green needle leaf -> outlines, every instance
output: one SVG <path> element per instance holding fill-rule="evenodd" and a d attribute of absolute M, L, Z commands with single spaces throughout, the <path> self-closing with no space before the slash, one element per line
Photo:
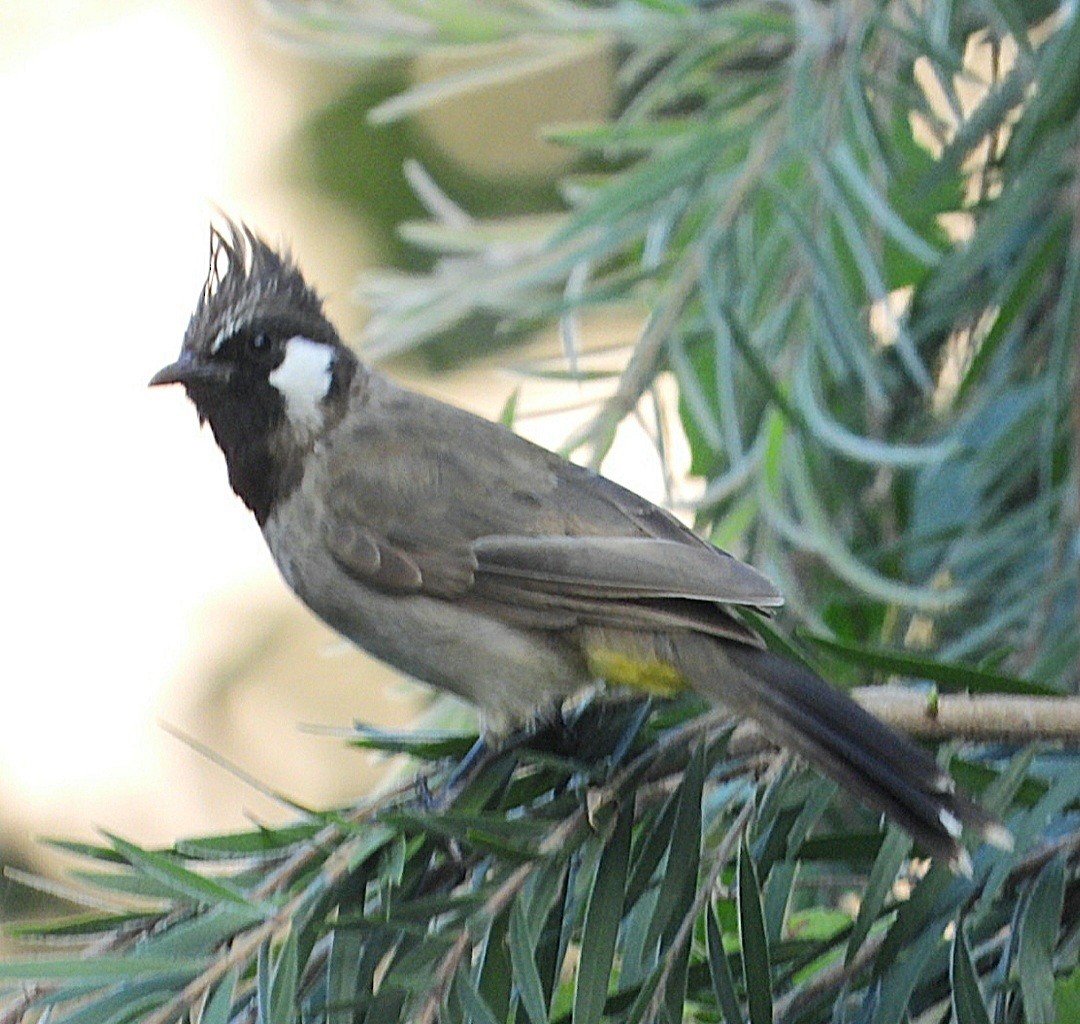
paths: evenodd
<path fill-rule="evenodd" d="M 137 870 L 179 896 L 200 904 L 214 905 L 224 902 L 251 908 L 255 905 L 240 891 L 222 882 L 216 881 L 187 869 L 180 864 L 171 855 L 144 850 L 118 837 L 103 832 L 118 852 Z"/>
<path fill-rule="evenodd" d="M 1065 888 L 1065 867 L 1063 857 L 1059 854 L 1043 868 L 1032 886 L 1027 906 L 1019 924 L 1020 937 L 1017 962 L 1026 1020 L 1032 1022 L 1054 1022 L 1054 956 L 1061 918 Z"/>
<path fill-rule="evenodd" d="M 743 1017 L 735 991 L 728 958 L 723 946 L 723 940 L 715 912 L 711 906 L 706 911 L 706 928 L 707 950 L 711 981 L 725 1024 L 744 1024 Z"/>
<path fill-rule="evenodd" d="M 953 939 L 950 962 L 950 977 L 952 989 L 952 1003 L 956 1024 L 991 1024 L 990 1017 L 978 985 L 977 977 L 968 947 L 963 922 L 958 921 Z"/>
<path fill-rule="evenodd" d="M 632 802 L 630 807 L 622 807 L 615 828 L 600 858 L 588 901 L 580 950 L 580 959 L 574 995 L 572 1019 L 573 1024 L 599 1024 L 607 998 L 628 870 L 633 815 Z"/>
<path fill-rule="evenodd" d="M 229 1024 L 232 1013 L 232 1008 L 239 976 L 239 968 L 233 967 L 215 989 L 199 1024 Z"/>
<path fill-rule="evenodd" d="M 509 940 L 514 977 L 520 993 L 522 1004 L 532 1024 L 546 1024 L 548 1016 L 543 989 L 535 958 L 535 937 L 530 933 L 524 911 L 520 901 L 516 901 L 510 911 Z"/>
<path fill-rule="evenodd" d="M 760 890 L 754 865 L 745 841 L 740 848 L 737 872 L 738 913 L 740 942 L 750 1024 L 772 1024 L 773 1009 L 770 953 L 766 933 Z"/>

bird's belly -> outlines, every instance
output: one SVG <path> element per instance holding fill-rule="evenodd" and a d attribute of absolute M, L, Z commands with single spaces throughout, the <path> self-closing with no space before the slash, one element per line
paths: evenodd
<path fill-rule="evenodd" d="M 488 724 L 497 731 L 529 721 L 536 713 L 590 683 L 590 674 L 577 642 L 561 633 L 528 629 L 511 625 L 460 602 L 422 595 L 390 593 L 371 588 L 344 572 L 307 529 L 286 528 L 271 517 L 263 531 L 282 576 L 302 601 L 332 628 L 379 659 L 413 677 L 471 701 L 484 711 Z"/>

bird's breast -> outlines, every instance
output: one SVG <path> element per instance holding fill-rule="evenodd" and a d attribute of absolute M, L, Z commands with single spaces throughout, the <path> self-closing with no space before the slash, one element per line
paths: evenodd
<path fill-rule="evenodd" d="M 571 637 L 556 633 L 522 628 L 503 621 L 470 605 L 468 601 L 450 600 L 421 593 L 397 593 L 380 590 L 353 577 L 335 561 L 323 539 L 323 505 L 308 486 L 302 486 L 269 517 L 262 530 L 281 575 L 300 599 L 331 628 L 384 662 L 413 677 L 472 702 L 486 711 L 489 721 L 516 724 L 528 721 L 535 711 L 580 689 L 591 678 L 583 653 Z"/>

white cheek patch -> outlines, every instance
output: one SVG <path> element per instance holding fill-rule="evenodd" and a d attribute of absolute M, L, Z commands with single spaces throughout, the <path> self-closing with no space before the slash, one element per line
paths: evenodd
<path fill-rule="evenodd" d="M 323 424 L 320 406 L 331 388 L 334 351 L 331 346 L 296 335 L 285 343 L 285 358 L 269 375 L 268 380 L 284 397 L 288 417 L 294 424 L 314 430 Z"/>

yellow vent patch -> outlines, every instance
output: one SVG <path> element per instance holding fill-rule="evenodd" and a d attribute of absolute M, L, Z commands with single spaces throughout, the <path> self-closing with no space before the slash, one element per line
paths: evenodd
<path fill-rule="evenodd" d="M 589 651 L 587 656 L 589 669 L 592 674 L 611 683 L 663 697 L 674 696 L 687 688 L 689 684 L 685 677 L 673 666 L 655 659 L 637 658 L 609 648 L 596 648 Z"/>

